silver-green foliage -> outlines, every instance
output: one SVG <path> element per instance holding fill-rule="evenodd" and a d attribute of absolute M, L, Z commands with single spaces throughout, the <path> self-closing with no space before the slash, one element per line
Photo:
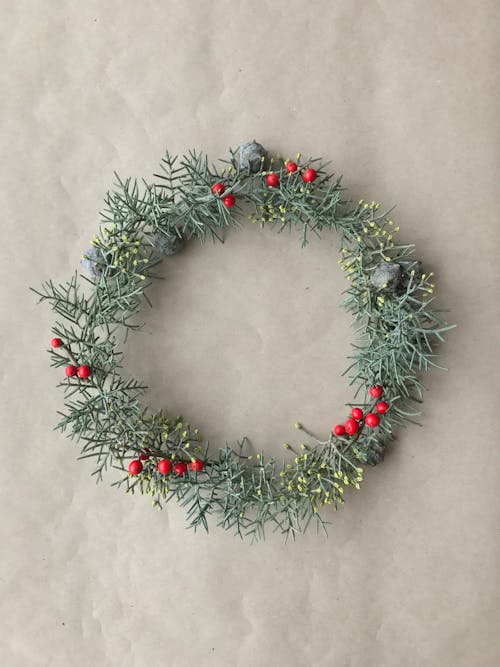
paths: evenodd
<path fill-rule="evenodd" d="M 325 527 L 320 511 L 324 505 L 342 505 L 345 485 L 360 486 L 363 463 L 374 464 L 380 461 L 395 427 L 417 418 L 424 388 L 419 375 L 436 364 L 434 345 L 448 328 L 433 306 L 432 274 L 422 273 L 412 245 L 394 243 L 397 227 L 375 202 L 352 203 L 345 195 L 339 178 L 330 175 L 322 160 L 308 160 L 291 174 L 280 160 L 271 161 L 270 168 L 281 177 L 279 187 L 266 186 L 264 164 L 258 173 L 237 170 L 230 159 L 220 168 L 210 165 L 205 156 L 193 151 L 181 158 L 165 155 L 155 184 L 119 179 L 115 190 L 107 194 L 101 224 L 92 244 L 96 251 L 86 260 L 95 262 L 91 280 L 76 273 L 64 286 L 47 281 L 37 293 L 59 316 L 52 330 L 67 346 L 51 350 L 52 366 L 64 367 L 69 358 L 90 365 L 94 372 L 89 380 L 66 379 L 58 385 L 63 389 L 65 409 L 57 426 L 80 444 L 82 458 L 92 458 L 98 481 L 106 470 L 117 469 L 124 474 L 129 460 L 147 452 L 143 473 L 135 477 L 125 474 L 112 483 L 128 491 L 152 494 L 154 505 L 161 507 L 173 498 L 186 508 L 190 527 L 208 527 L 208 516 L 216 515 L 217 524 L 242 536 L 263 537 L 267 525 L 291 537 L 305 530 L 310 523 Z M 333 230 L 339 234 L 340 264 L 349 282 L 344 304 L 353 315 L 357 333 L 350 365 L 347 371 L 355 388 L 355 402 L 366 410 L 372 409 L 368 389 L 374 382 L 384 386 L 384 398 L 392 406 L 377 429 L 362 428 L 356 436 L 317 438 L 297 424 L 309 437 L 294 458 L 279 465 L 262 453 L 251 457 L 245 440 L 213 452 L 187 421 L 145 408 L 140 402 L 146 386 L 124 373 L 118 345 L 121 335 L 138 328 L 135 318 L 162 256 L 156 249 L 158 235 L 220 240 L 226 227 L 240 225 L 240 202 L 253 206 L 252 221 L 282 229 L 298 228 L 304 246 L 311 235 Z M 382 261 L 401 264 L 401 277 L 396 289 L 376 291 L 369 279 Z M 192 456 L 204 459 L 203 472 L 188 472 L 185 476 L 161 475 L 156 466 L 161 458 L 189 461 Z M 210 188 L 219 181 L 236 197 L 237 206 L 228 209 Z M 305 184 L 300 171 L 308 166 L 317 169 L 316 181 Z"/>

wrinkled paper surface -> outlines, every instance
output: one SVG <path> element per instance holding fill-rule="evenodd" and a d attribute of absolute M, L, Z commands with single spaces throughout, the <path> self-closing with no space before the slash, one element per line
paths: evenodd
<path fill-rule="evenodd" d="M 498 4 L 492 1 L 268 2 L 32 2 L 2 3 L 1 250 L 1 424 L 2 430 L 0 651 L 5 667 L 188 667 L 199 665 L 258 667 L 494 667 L 500 659 L 494 622 L 497 585 L 498 492 L 494 470 L 498 463 L 498 428 L 493 397 L 499 377 L 498 220 L 495 191 L 498 183 L 498 117 L 493 104 L 498 85 Z M 332 519 L 329 540 L 312 532 L 286 546 L 277 534 L 254 547 L 214 528 L 209 535 L 186 532 L 183 509 L 173 505 L 162 513 L 152 509 L 148 498 L 131 497 L 92 480 L 89 465 L 77 461 L 78 448 L 52 429 L 62 402 L 46 351 L 54 317 L 26 289 L 48 278 L 69 279 L 95 230 L 103 196 L 117 174 L 150 179 L 166 147 L 175 154 L 196 146 L 214 159 L 227 156 L 227 148 L 253 138 L 287 158 L 297 153 L 328 158 L 354 196 L 395 206 L 402 241 L 415 242 L 427 269 L 435 270 L 439 301 L 459 327 L 448 336 L 441 360 L 451 370 L 430 372 L 423 425 L 402 431 L 383 464 L 367 474 L 365 484 Z M 187 416 L 215 446 L 248 435 L 254 448 L 282 458 L 282 442 L 301 442 L 293 426 L 297 419 L 322 435 L 344 415 L 352 394 L 343 372 L 354 336 L 349 318 L 339 305 L 346 285 L 337 265 L 336 239 L 328 236 L 302 250 L 297 236 L 247 225 L 227 234 L 225 244 L 189 245 L 183 254 L 165 261 L 162 280 L 149 292 L 155 308 L 144 308 L 145 329 L 125 344 L 126 368 L 149 383 L 148 403 Z"/>

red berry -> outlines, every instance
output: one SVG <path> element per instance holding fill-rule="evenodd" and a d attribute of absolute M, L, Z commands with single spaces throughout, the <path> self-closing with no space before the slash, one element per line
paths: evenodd
<path fill-rule="evenodd" d="M 136 459 L 137 460 L 133 460 L 129 463 L 128 470 L 131 475 L 138 475 L 142 472 L 143 468 L 141 461 Z"/>
<path fill-rule="evenodd" d="M 354 419 L 358 421 L 360 421 L 363 417 L 363 412 L 360 408 L 356 407 L 352 409 L 351 414 Z"/>
<path fill-rule="evenodd" d="M 92 369 L 87 365 L 82 365 L 78 368 L 77 372 L 79 378 L 84 379 L 88 379 L 92 373 Z"/>
<path fill-rule="evenodd" d="M 317 173 L 315 169 L 309 168 L 303 174 L 303 180 L 308 183 L 312 182 L 316 179 L 317 175 Z"/>
<path fill-rule="evenodd" d="M 267 175 L 266 180 L 267 184 L 271 187 L 278 187 L 280 182 L 279 177 L 276 173 L 272 172 Z"/>
<path fill-rule="evenodd" d="M 53 338 L 51 341 L 51 345 L 53 348 L 57 348 L 63 345 L 63 341 L 59 338 Z"/>
<path fill-rule="evenodd" d="M 168 459 L 163 459 L 158 462 L 158 463 L 157 467 L 160 474 L 165 475 L 170 474 L 172 470 L 172 462 Z"/>
<path fill-rule="evenodd" d="M 352 435 L 356 434 L 359 429 L 359 425 L 357 421 L 355 419 L 349 418 L 351 419 L 347 419 L 344 425 L 345 426 L 345 430 L 348 435 Z"/>
<path fill-rule="evenodd" d="M 298 167 L 297 163 L 293 162 L 294 161 L 290 161 L 286 163 L 286 168 L 289 173 L 293 173 L 297 171 Z"/>
<path fill-rule="evenodd" d="M 78 371 L 78 369 L 76 366 L 72 365 L 69 365 L 65 367 L 65 373 L 67 377 L 72 377 L 76 375 Z"/>
<path fill-rule="evenodd" d="M 375 385 L 371 387 L 370 386 L 369 392 L 371 396 L 375 398 L 379 398 L 382 396 L 383 392 L 383 387 L 380 385 Z"/>
<path fill-rule="evenodd" d="M 234 196 L 235 195 L 229 194 L 224 197 L 223 201 L 224 205 L 228 208 L 232 208 L 236 204 L 236 200 Z"/>
<path fill-rule="evenodd" d="M 204 466 L 203 461 L 199 459 L 196 459 L 191 461 L 189 465 L 190 465 L 191 470 L 195 472 L 200 472 L 203 470 Z"/>
<path fill-rule="evenodd" d="M 334 428 L 334 434 L 337 436 L 341 436 L 345 435 L 345 431 L 346 433 L 344 426 L 340 424 L 337 424 Z"/>
<path fill-rule="evenodd" d="M 365 424 L 370 427 L 373 428 L 377 427 L 380 423 L 380 421 L 379 416 L 373 413 L 368 413 L 365 417 Z"/>
<path fill-rule="evenodd" d="M 145 453 L 141 453 L 139 457 L 141 461 L 144 461 L 149 459 L 149 454 Z"/>
<path fill-rule="evenodd" d="M 378 403 L 377 402 L 376 409 L 379 414 L 385 414 L 389 408 L 389 404 L 387 402 L 383 401 L 382 401 Z"/>
<path fill-rule="evenodd" d="M 221 196 L 225 191 L 225 187 L 222 183 L 218 182 L 213 185 L 211 189 L 213 194 L 216 196 Z"/>
<path fill-rule="evenodd" d="M 174 465 L 174 469 L 177 475 L 182 476 L 186 474 L 188 467 L 187 469 L 187 464 L 184 462 L 178 462 Z"/>

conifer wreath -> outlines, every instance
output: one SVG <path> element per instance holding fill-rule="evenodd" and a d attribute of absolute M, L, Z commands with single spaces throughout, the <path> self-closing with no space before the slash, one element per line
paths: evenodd
<path fill-rule="evenodd" d="M 414 245 L 394 242 L 399 228 L 375 201 L 353 203 L 344 195 L 341 178 L 329 173 L 322 159 L 302 160 L 300 154 L 293 160 L 270 159 L 260 144 L 252 141 L 238 148 L 220 168 L 210 165 L 205 155 L 192 151 L 180 158 L 166 154 L 154 184 L 119 179 L 115 190 L 106 195 L 101 225 L 82 261 L 91 278 L 76 273 L 65 285 L 47 281 L 37 293 L 41 301 L 48 301 L 60 319 L 54 324 L 50 353 L 53 366 L 64 369 L 65 379 L 57 385 L 63 388 L 65 408 L 57 427 L 81 444 L 81 458 L 92 458 L 98 482 L 109 468 L 122 472 L 112 485 L 152 495 L 154 506 L 161 507 L 174 498 L 187 509 L 189 527 L 208 529 L 208 515 L 216 515 L 218 524 L 242 536 L 263 537 L 268 524 L 288 537 L 304 531 L 312 521 L 325 529 L 326 522 L 319 512 L 326 505 L 338 509 L 347 485 L 360 489 L 364 464 L 373 465 L 381 461 L 395 428 L 417 418 L 424 388 L 419 375 L 436 364 L 434 345 L 450 327 L 431 306 L 434 296 L 433 272 L 425 273 L 414 255 Z M 298 423 L 294 425 L 307 436 L 298 449 L 284 445 L 291 455 L 281 466 L 262 452 L 251 456 L 246 439 L 213 452 L 187 420 L 143 407 L 140 400 L 146 388 L 142 383 L 123 374 L 118 332 L 137 330 L 136 316 L 162 258 L 178 252 L 189 238 L 222 240 L 224 227 L 240 225 L 238 215 L 244 202 L 254 208 L 249 220 L 283 230 L 297 227 L 304 247 L 310 235 L 332 230 L 339 234 L 339 263 L 349 283 L 343 304 L 353 315 L 358 332 L 348 370 L 356 403 L 348 403 L 350 415 L 320 439 Z"/>

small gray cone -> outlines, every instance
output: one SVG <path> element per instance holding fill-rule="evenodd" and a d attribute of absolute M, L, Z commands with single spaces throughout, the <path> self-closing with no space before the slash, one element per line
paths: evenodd
<path fill-rule="evenodd" d="M 401 276 L 401 266 L 397 263 L 384 261 L 376 266 L 370 278 L 370 282 L 372 286 L 376 291 L 395 292 L 399 285 Z"/>
<path fill-rule="evenodd" d="M 252 141 L 253 142 L 248 142 L 239 147 L 234 155 L 233 160 L 234 166 L 238 168 L 241 171 L 250 171 L 251 173 L 255 173 L 259 172 L 264 162 L 262 159 L 267 157 L 267 151 L 259 143 Z"/>
<path fill-rule="evenodd" d="M 171 256 L 183 249 L 185 243 L 184 238 L 180 232 L 174 231 L 159 231 L 155 233 L 153 240 L 156 249 L 165 256 Z"/>

